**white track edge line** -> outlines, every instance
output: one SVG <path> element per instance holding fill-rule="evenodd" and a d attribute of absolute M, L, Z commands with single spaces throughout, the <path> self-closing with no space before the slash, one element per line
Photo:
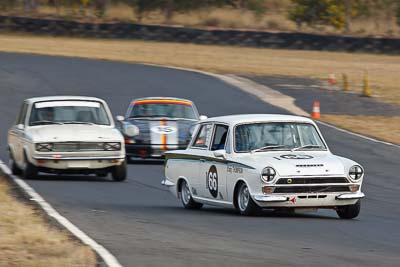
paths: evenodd
<path fill-rule="evenodd" d="M 103 260 L 105 264 L 109 267 L 123 267 L 118 261 L 115 256 L 111 254 L 108 250 L 91 238 L 85 233 L 54 209 L 49 203 L 45 201 L 43 197 L 37 193 L 34 189 L 21 179 L 12 174 L 11 171 L 5 163 L 0 159 L 0 167 L 5 174 L 12 178 L 17 185 L 27 194 L 30 196 L 31 200 L 36 202 L 44 211 L 47 215 L 53 218 L 60 224 L 64 227 L 72 234 L 96 252 Z"/>
<path fill-rule="evenodd" d="M 223 79 L 222 80 L 221 76 L 228 77 L 230 77 L 229 76 L 221 74 L 217 74 L 205 71 L 194 69 L 167 65 L 148 63 L 138 63 L 138 64 L 150 66 L 160 67 L 193 72 L 209 76 L 216 78 L 225 83 L 240 89 L 241 90 L 247 93 L 250 93 L 237 86 L 233 85 L 227 82 Z M 316 121 L 316 122 L 339 131 L 346 133 L 350 135 L 356 136 L 363 139 L 377 143 L 386 145 L 391 146 L 396 148 L 400 148 L 400 145 L 380 140 L 347 130 L 331 124 L 320 121 Z M 263 101 L 275 106 L 273 103 L 268 102 L 263 99 L 260 99 Z M 237 76 L 235 75 L 231 75 L 231 77 L 233 76 Z M 253 81 L 251 81 L 255 83 L 257 82 Z M 277 90 L 271 89 L 272 90 L 276 91 Z"/>

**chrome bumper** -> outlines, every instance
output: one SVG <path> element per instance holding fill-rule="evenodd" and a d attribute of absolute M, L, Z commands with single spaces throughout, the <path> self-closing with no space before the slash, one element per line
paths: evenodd
<path fill-rule="evenodd" d="M 289 197 L 283 196 L 269 196 L 258 195 L 254 196 L 254 198 L 256 201 L 265 202 L 284 202 L 289 200 Z"/>
<path fill-rule="evenodd" d="M 162 185 L 170 187 L 176 185 L 174 183 L 166 179 L 162 180 L 161 183 Z"/>
<path fill-rule="evenodd" d="M 354 193 L 346 193 L 336 196 L 336 200 L 347 200 L 356 199 L 360 199 L 365 197 L 365 194 L 361 192 L 358 192 Z"/>
<path fill-rule="evenodd" d="M 110 160 L 121 159 L 125 159 L 125 157 L 123 156 L 68 156 L 62 157 L 44 156 L 33 156 L 33 159 L 38 160 Z"/>

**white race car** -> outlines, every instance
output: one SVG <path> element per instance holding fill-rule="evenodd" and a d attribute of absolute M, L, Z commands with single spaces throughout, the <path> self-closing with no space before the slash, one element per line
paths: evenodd
<path fill-rule="evenodd" d="M 237 208 L 242 215 L 253 215 L 261 208 L 276 209 L 288 209 L 293 211 L 323 208 L 335 209 L 340 218 L 350 219 L 357 217 L 360 211 L 360 199 L 365 196 L 361 189 L 364 173 L 363 166 L 349 159 L 333 155 L 326 144 L 316 124 L 308 118 L 288 115 L 238 115 L 211 118 L 200 122 L 187 149 L 166 152 L 165 179 L 161 183 L 167 186 L 174 195 L 180 198 L 185 208 L 201 208 L 203 204 L 218 205 Z"/>
<path fill-rule="evenodd" d="M 124 141 L 123 137 L 115 125 L 107 104 L 101 99 L 89 97 L 61 96 L 43 97 L 28 99 L 24 101 L 15 123 L 9 131 L 8 138 L 8 143 L 10 166 L 14 174 L 21 174 L 25 178 L 35 178 L 39 172 L 56 173 L 89 174 L 93 173 L 104 177 L 111 171 L 114 181 L 121 181 L 126 179 L 126 170 Z"/>

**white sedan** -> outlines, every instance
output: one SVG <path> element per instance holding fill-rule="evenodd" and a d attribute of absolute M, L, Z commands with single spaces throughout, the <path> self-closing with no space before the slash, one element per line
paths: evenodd
<path fill-rule="evenodd" d="M 332 155 L 317 126 L 312 120 L 304 117 L 281 115 L 235 115 L 207 119 L 199 124 L 187 149 L 166 152 L 165 178 L 162 182 L 176 197 L 180 198 L 185 208 L 196 209 L 201 208 L 203 204 L 218 205 L 236 208 L 242 215 L 252 215 L 262 208 L 273 209 L 284 209 L 294 211 L 323 208 L 334 209 L 340 218 L 349 219 L 357 217 L 360 211 L 360 200 L 365 195 L 361 192 L 364 170 L 361 165 L 349 159 Z"/>
<path fill-rule="evenodd" d="M 25 179 L 37 177 L 38 172 L 54 173 L 89 174 L 93 173 L 105 177 L 110 171 L 115 181 L 121 181 L 126 179 L 126 168 L 124 142 L 123 136 L 115 126 L 111 113 L 106 103 L 101 99 L 89 97 L 56 96 L 54 97 L 43 97 L 27 99 L 23 103 L 15 123 L 9 131 L 8 136 L 8 143 L 10 166 L 14 174 L 21 174 Z"/>

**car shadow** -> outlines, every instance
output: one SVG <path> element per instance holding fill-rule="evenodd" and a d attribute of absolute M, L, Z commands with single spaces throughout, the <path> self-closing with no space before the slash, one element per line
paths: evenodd
<path fill-rule="evenodd" d="M 254 216 L 241 216 L 235 209 L 215 207 L 205 205 L 202 209 L 196 210 L 188 210 L 181 207 L 163 207 L 163 209 L 172 210 L 176 212 L 182 211 L 187 213 L 188 212 L 192 215 L 196 213 L 205 215 L 209 214 L 216 215 L 223 215 L 247 218 L 295 218 L 310 219 L 328 219 L 333 220 L 331 219 L 339 220 L 339 218 L 323 214 L 317 214 L 316 212 L 308 213 L 298 213 L 287 211 L 283 211 L 269 210 L 265 209 L 260 211 Z"/>
<path fill-rule="evenodd" d="M 112 178 L 108 177 L 100 177 L 93 175 L 68 175 L 62 174 L 64 175 L 48 174 L 40 174 L 34 178 L 29 179 L 29 180 L 36 181 L 65 181 L 86 182 L 113 182 Z"/>
<path fill-rule="evenodd" d="M 148 160 L 129 160 L 128 163 L 130 165 L 162 165 L 164 164 L 164 160 L 150 160 L 152 161 Z"/>

